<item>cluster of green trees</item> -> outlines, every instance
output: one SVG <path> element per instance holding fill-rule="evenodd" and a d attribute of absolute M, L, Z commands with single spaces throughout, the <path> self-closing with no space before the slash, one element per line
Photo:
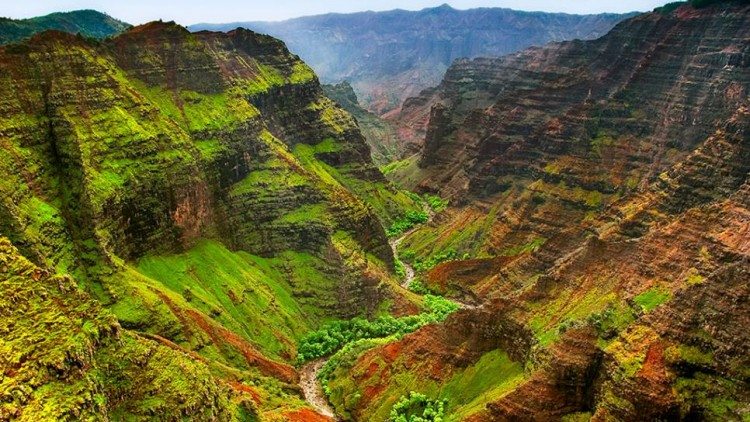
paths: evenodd
<path fill-rule="evenodd" d="M 426 395 L 412 391 L 401 397 L 392 408 L 389 418 L 390 422 L 442 422 L 444 418 L 445 412 L 446 400 L 441 400 L 429 399 Z"/>
<path fill-rule="evenodd" d="M 438 213 L 444 210 L 449 205 L 449 201 L 442 198 L 438 196 L 425 194 L 424 199 L 432 209 L 434 212 Z"/>
<path fill-rule="evenodd" d="M 388 237 L 396 237 L 409 230 L 419 224 L 422 224 L 428 221 L 429 215 L 423 211 L 408 211 L 404 216 L 393 222 L 391 226 L 385 230 Z"/>
<path fill-rule="evenodd" d="M 466 254 L 461 255 L 454 249 L 448 249 L 426 259 L 419 258 L 415 258 L 415 253 L 412 251 L 406 251 L 401 254 L 404 260 L 409 262 L 410 260 L 415 271 L 420 272 L 428 271 L 437 265 L 443 262 L 462 259 L 468 259 L 470 255 Z"/>
<path fill-rule="evenodd" d="M 418 280 L 413 280 L 408 286 L 408 290 L 409 290 L 417 294 L 424 295 L 431 294 L 433 293 L 422 281 Z"/>
<path fill-rule="evenodd" d="M 402 335 L 412 332 L 425 325 L 442 321 L 451 313 L 458 309 L 459 305 L 440 296 L 426 295 L 424 298 L 427 311 L 417 315 L 413 315 L 397 318 L 389 315 L 380 317 L 371 321 L 363 318 L 356 318 L 345 321 L 336 321 L 307 335 L 300 341 L 297 358 L 298 363 L 303 363 L 321 357 L 329 355 L 341 349 L 348 344 L 363 339 L 381 338 L 396 335 Z"/>

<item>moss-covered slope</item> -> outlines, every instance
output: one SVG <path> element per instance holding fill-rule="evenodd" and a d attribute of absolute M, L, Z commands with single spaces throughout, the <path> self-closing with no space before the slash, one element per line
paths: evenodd
<path fill-rule="evenodd" d="M 76 286 L 75 281 L 68 276 L 54 274 L 33 264 L 20 254 L 7 238 L 2 237 L 0 243 L 0 365 L 4 369 L 0 387 L 0 419 L 37 420 L 120 420 L 124 418 L 146 418 L 156 415 L 171 415 L 182 418 L 228 420 L 249 417 L 254 410 L 250 395 L 232 391 L 229 385 L 214 378 L 206 364 L 185 353 L 120 328 L 114 316 Z"/>

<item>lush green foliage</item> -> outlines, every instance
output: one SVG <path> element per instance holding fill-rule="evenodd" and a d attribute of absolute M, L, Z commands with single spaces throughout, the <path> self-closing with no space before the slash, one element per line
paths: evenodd
<path fill-rule="evenodd" d="M 484 408 L 487 403 L 496 400 L 523 382 L 527 378 L 522 363 L 512 361 L 507 353 L 499 348 L 485 354 L 476 362 L 470 366 L 457 372 L 445 383 L 441 389 L 439 397 L 450 399 L 451 406 L 448 413 L 449 420 L 463 420 L 468 416 Z"/>
<path fill-rule="evenodd" d="M 412 391 L 406 395 L 402 396 L 394 406 L 391 411 L 389 420 L 395 422 L 425 422 L 430 421 L 439 422 L 443 421 L 447 400 L 439 400 L 429 399 L 426 395 Z"/>
<path fill-rule="evenodd" d="M 420 258 L 414 259 L 412 265 L 416 272 L 421 272 L 428 271 L 439 264 L 444 262 L 462 259 L 468 259 L 468 254 L 461 255 L 454 249 L 448 249 L 424 259 Z M 411 254 L 407 256 L 413 257 L 415 255 Z"/>
<path fill-rule="evenodd" d="M 302 318 L 303 309 L 293 296 L 292 288 L 286 283 L 293 275 L 283 275 L 272 267 L 272 261 L 240 252 L 232 252 L 220 243 L 212 241 L 201 241 L 198 245 L 179 255 L 145 257 L 138 262 L 138 271 L 176 293 L 181 294 L 190 305 L 207 315 L 215 314 L 221 309 L 216 318 L 222 325 L 257 345 L 266 355 L 275 356 L 291 353 L 291 342 L 309 329 L 307 324 L 314 323 L 316 319 L 311 312 L 305 312 L 306 318 Z M 296 266 L 297 262 L 292 261 L 287 265 Z"/>
<path fill-rule="evenodd" d="M 406 275 L 406 270 L 404 264 L 400 259 L 396 259 L 394 265 L 395 263 L 395 271 L 396 275 L 400 278 L 404 278 Z"/>
<path fill-rule="evenodd" d="M 657 286 L 650 289 L 638 295 L 634 299 L 635 303 L 641 306 L 644 312 L 648 312 L 670 299 L 671 295 L 669 291 Z"/>
<path fill-rule="evenodd" d="M 432 209 L 436 212 L 440 212 L 447 208 L 449 201 L 442 198 L 438 196 L 434 195 L 425 194 L 424 199 Z"/>
<path fill-rule="evenodd" d="M 427 324 L 443 321 L 448 315 L 458 309 L 460 305 L 439 296 L 427 295 L 423 298 L 428 311 L 420 314 L 396 318 L 392 316 L 383 316 L 371 321 L 361 318 L 356 318 L 346 321 L 336 321 L 305 336 L 300 342 L 298 349 L 297 361 L 301 363 L 334 353 L 348 344 L 361 339 L 379 338 L 410 333 Z"/>
<path fill-rule="evenodd" d="M 329 386 L 329 381 L 334 371 L 338 368 L 343 367 L 350 368 L 361 354 L 365 351 L 378 346 L 387 344 L 399 339 L 397 335 L 393 335 L 388 337 L 371 339 L 362 339 L 349 343 L 340 350 L 332 355 L 321 369 L 317 376 L 321 383 L 324 392 L 328 397 L 332 393 Z"/>
<path fill-rule="evenodd" d="M 54 13 L 44 16 L 17 20 L 0 18 L 0 44 L 17 41 L 46 30 L 59 30 L 74 34 L 79 34 L 87 37 L 102 38 L 111 36 L 128 28 L 128 24 L 117 20 L 105 14 L 92 10 L 81 10 L 72 12 Z"/>
<path fill-rule="evenodd" d="M 4 310 L 0 323 L 0 368 L 7 369 L 0 384 L 0 420 L 141 420 L 158 415 L 179 415 L 186 420 L 231 420 L 236 404 L 231 403 L 231 394 L 223 383 L 214 378 L 206 364 L 170 347 L 121 328 L 113 316 L 88 295 L 77 287 L 75 280 L 66 275 L 56 275 L 37 267 L 20 254 L 5 237 L 0 237 L 0 309 Z"/>
<path fill-rule="evenodd" d="M 409 230 L 419 224 L 422 224 L 428 221 L 429 215 L 423 211 L 407 211 L 407 213 L 402 217 L 396 220 L 386 231 L 387 237 L 396 237 Z"/>
<path fill-rule="evenodd" d="M 655 8 L 653 12 L 664 14 L 668 14 L 672 12 L 681 6 L 682 6 L 688 3 L 687 1 L 674 1 L 676 2 L 671 2 L 659 7 Z"/>
<path fill-rule="evenodd" d="M 419 280 L 416 279 L 410 282 L 407 288 L 411 291 L 418 294 L 423 295 L 431 294 L 432 293 L 426 285 Z"/>

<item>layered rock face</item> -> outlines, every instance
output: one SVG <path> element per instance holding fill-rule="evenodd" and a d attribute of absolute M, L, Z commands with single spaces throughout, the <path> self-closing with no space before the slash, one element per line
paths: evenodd
<path fill-rule="evenodd" d="M 456 62 L 437 89 L 425 92 L 426 96 L 406 102 L 429 110 L 429 117 L 423 153 L 419 159 L 420 179 L 414 182 L 421 190 L 437 192 L 459 203 L 483 203 L 499 223 L 490 236 L 453 245 L 473 252 L 493 255 L 530 237 L 547 238 L 574 223 L 596 215 L 613 202 L 653 183 L 658 175 L 688 155 L 718 129 L 747 101 L 748 79 L 746 62 L 747 18 L 744 9 L 732 8 L 723 13 L 715 8 L 697 10 L 685 7 L 670 14 L 649 13 L 619 24 L 610 34 L 596 41 L 561 43 L 500 58 Z M 477 218 L 463 214 L 464 220 Z"/>
<path fill-rule="evenodd" d="M 454 260 L 428 268 L 422 276 L 432 288 L 457 297 L 477 299 L 482 306 L 453 315 L 443 327 L 424 329 L 399 342 L 367 353 L 340 373 L 332 388 L 339 397 L 359 397 L 338 402 L 339 408 L 362 420 L 390 407 L 393 397 L 413 388 L 448 400 L 449 418 L 472 420 L 557 420 L 564 418 L 602 420 L 740 419 L 748 417 L 748 336 L 744 329 L 750 317 L 750 256 L 748 252 L 750 145 L 750 49 L 750 7 L 730 2 L 699 9 L 683 6 L 668 12 L 647 14 L 625 21 L 600 40 L 556 44 L 501 58 L 456 62 L 440 86 L 412 103 L 431 105 L 421 161 L 407 170 L 417 176 L 414 186 L 452 198 L 452 207 L 405 240 L 400 255 L 426 262 L 451 250 L 474 259 Z M 471 390 L 464 398 L 456 390 Z"/>
<path fill-rule="evenodd" d="M 326 83 L 351 82 L 365 108 L 379 115 L 398 108 L 405 99 L 416 94 L 423 89 L 437 84 L 452 61 L 462 57 L 499 56 L 531 46 L 569 39 L 592 39 L 604 34 L 626 16 L 610 14 L 579 16 L 575 15 L 525 12 L 496 8 L 482 8 L 462 11 L 443 5 L 418 11 L 369 12 L 349 14 L 332 14 L 299 18 L 281 22 L 241 22 L 226 24 L 203 24 L 191 26 L 191 30 L 207 29 L 228 31 L 237 27 L 244 27 L 275 36 L 285 41 L 291 49 L 311 65 Z"/>
<path fill-rule="evenodd" d="M 386 165 L 400 158 L 404 153 L 405 146 L 393 125 L 388 121 L 364 109 L 360 103 L 351 85 L 347 82 L 332 85 L 322 85 L 327 96 L 335 101 L 355 118 L 364 137 L 370 147 L 373 162 L 382 166 Z"/>
<path fill-rule="evenodd" d="M 58 32 L 45 32 L 24 43 L 0 47 L 0 171 L 3 175 L 0 230 L 25 256 L 47 272 L 74 275 L 80 287 L 109 308 L 125 329 L 163 340 L 182 352 L 207 360 L 213 372 L 236 383 L 235 389 L 246 395 L 251 388 L 241 382 L 260 379 L 283 397 L 298 375 L 288 363 L 295 355 L 295 340 L 325 318 L 373 314 L 390 292 L 383 283 L 391 281 L 392 255 L 382 225 L 418 205 L 387 182 L 371 162 L 369 150 L 352 117 L 325 97 L 312 70 L 278 40 L 245 30 L 193 34 L 173 23 L 156 22 L 134 28 L 111 40 L 98 42 Z M 275 395 L 254 392 L 261 410 Z M 296 395 L 283 399 L 293 409 L 304 406 Z M 12 309 L 5 310 L 9 318 L 23 318 Z"/>

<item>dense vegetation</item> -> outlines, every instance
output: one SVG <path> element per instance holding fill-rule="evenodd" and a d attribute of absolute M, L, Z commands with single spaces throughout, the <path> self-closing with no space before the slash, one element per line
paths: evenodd
<path fill-rule="evenodd" d="M 393 222 L 393 223 L 386 231 L 387 237 L 396 237 L 411 229 L 419 224 L 422 224 L 428 221 L 429 215 L 423 211 L 408 211 L 405 215 Z"/>
<path fill-rule="evenodd" d="M 668 3 L 663 6 L 655 8 L 654 11 L 660 13 L 665 14 L 670 13 L 675 10 L 679 7 L 688 4 L 695 8 L 703 8 L 715 4 L 720 3 L 724 3 L 733 2 L 730 0 L 689 0 L 687 1 L 677 1 Z M 735 0 L 734 3 L 745 4 L 750 2 L 750 0 Z"/>
<path fill-rule="evenodd" d="M 403 253 L 403 258 L 407 261 L 411 261 L 413 267 L 415 271 L 420 272 L 428 271 L 437 265 L 444 262 L 461 259 L 468 259 L 468 254 L 461 255 L 454 249 L 448 249 L 426 258 L 416 257 L 414 251 L 407 251 Z"/>
<path fill-rule="evenodd" d="M 411 291 L 415 293 L 423 295 L 430 294 L 432 293 L 428 287 L 421 281 L 417 279 L 410 282 L 407 288 Z"/>
<path fill-rule="evenodd" d="M 427 295 L 424 298 L 427 311 L 420 314 L 396 318 L 392 316 L 383 316 L 371 321 L 361 318 L 356 318 L 345 321 L 336 321 L 305 336 L 300 342 L 298 349 L 297 362 L 302 363 L 331 354 L 341 349 L 348 344 L 364 339 L 370 339 L 387 337 L 393 335 L 403 335 L 414 331 L 428 324 L 442 321 L 451 313 L 458 309 L 460 305 L 439 296 Z"/>
<path fill-rule="evenodd" d="M 439 422 L 443 421 L 445 410 L 446 400 L 437 400 L 429 399 L 426 395 L 412 391 L 401 397 L 393 407 L 391 411 L 389 420 L 393 422 Z"/>
<path fill-rule="evenodd" d="M 713 4 L 720 3 L 722 2 L 727 3 L 727 0 L 689 0 L 690 5 L 696 8 L 700 8 L 709 6 Z M 746 4 L 750 3 L 750 0 L 737 0 L 736 3 L 745 4 Z"/>
<path fill-rule="evenodd" d="M 425 194 L 424 199 L 434 212 L 440 212 L 447 208 L 449 201 L 438 196 L 434 195 Z"/>

